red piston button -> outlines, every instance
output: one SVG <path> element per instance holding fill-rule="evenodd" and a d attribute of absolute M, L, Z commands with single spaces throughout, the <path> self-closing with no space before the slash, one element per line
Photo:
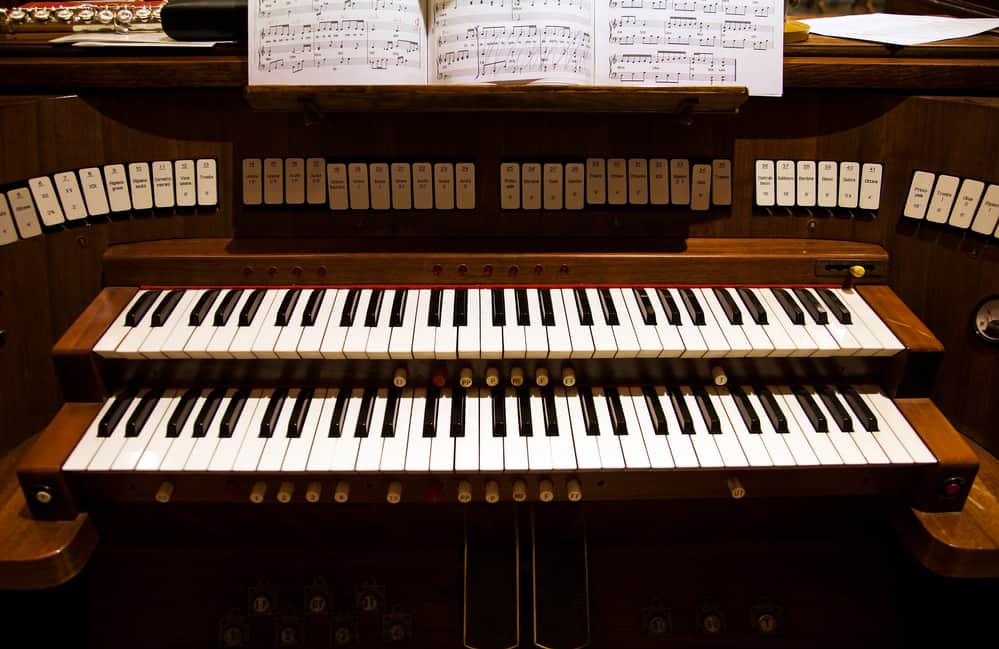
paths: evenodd
<path fill-rule="evenodd" d="M 957 478 L 946 480 L 943 491 L 945 496 L 952 497 L 959 495 L 963 488 L 963 480 Z"/>

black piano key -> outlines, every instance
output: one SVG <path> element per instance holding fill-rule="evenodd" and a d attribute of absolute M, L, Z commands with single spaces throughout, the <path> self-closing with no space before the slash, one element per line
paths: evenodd
<path fill-rule="evenodd" d="M 136 396 L 136 390 L 130 388 L 117 395 L 111 407 L 106 411 L 99 424 L 98 429 L 98 437 L 109 437 L 115 429 L 129 406 Z"/>
<path fill-rule="evenodd" d="M 656 293 L 664 310 L 668 324 L 679 327 L 682 323 L 681 313 L 671 293 L 665 288 L 657 288 Z"/>
<path fill-rule="evenodd" d="M 721 288 L 714 288 L 712 289 L 722 308 L 728 320 L 731 325 L 743 325 L 742 313 L 732 296 L 727 289 Z"/>
<path fill-rule="evenodd" d="M 466 402 L 466 391 L 461 388 L 455 388 L 452 392 L 451 404 L 450 433 L 450 437 L 465 437 Z"/>
<path fill-rule="evenodd" d="M 193 410 L 201 391 L 199 388 L 192 388 L 185 392 L 175 408 L 168 421 L 166 436 L 169 438 L 175 438 L 179 436 L 190 415 Z"/>
<path fill-rule="evenodd" d="M 785 289 L 773 288 L 771 291 L 793 324 L 798 325 L 804 325 L 805 323 L 803 312 L 791 296 Z"/>
<path fill-rule="evenodd" d="M 314 390 L 310 388 L 301 389 L 295 402 L 288 425 L 287 438 L 297 438 L 301 437 L 305 423 L 314 395 Z"/>
<path fill-rule="evenodd" d="M 748 288 L 743 287 L 736 289 L 748 311 L 752 320 L 758 325 L 764 325 L 768 324 L 768 318 L 766 310 L 754 292 Z"/>
<path fill-rule="evenodd" d="M 666 435 L 668 434 L 667 420 L 656 391 L 654 387 L 650 386 L 642 386 L 642 392 L 652 420 L 655 434 Z"/>
<path fill-rule="evenodd" d="M 292 314 L 296 306 L 301 294 L 301 289 L 288 289 L 283 297 L 275 320 L 275 326 L 283 327 L 290 325 Z"/>
<path fill-rule="evenodd" d="M 505 394 L 504 388 L 498 387 L 491 390 L 492 416 L 493 437 L 506 437 L 507 432 L 506 425 Z"/>
<path fill-rule="evenodd" d="M 826 418 L 810 395 L 803 387 L 795 385 L 791 387 L 792 393 L 806 415 L 813 429 L 819 433 L 829 433 L 828 423 Z"/>
<path fill-rule="evenodd" d="M 351 394 L 350 388 L 341 388 L 338 393 L 335 403 L 328 436 L 331 438 L 337 438 L 341 437 L 344 431 L 344 422 L 346 415 L 347 407 Z"/>
<path fill-rule="evenodd" d="M 195 420 L 192 435 L 195 438 L 204 438 L 208 433 L 208 428 L 211 424 L 226 393 L 226 388 L 216 388 L 207 396 Z"/>
<path fill-rule="evenodd" d="M 126 424 L 125 437 L 137 437 L 148 420 L 150 415 L 161 397 L 163 393 L 163 389 L 154 389 L 148 391 L 140 400 L 138 405 L 133 412 Z"/>
<path fill-rule="evenodd" d="M 816 386 L 815 390 L 842 432 L 853 432 L 854 430 L 852 418 L 837 397 L 835 391 L 828 386 Z"/>
<path fill-rule="evenodd" d="M 430 296 L 428 319 L 427 325 L 431 327 L 441 327 L 442 305 L 443 289 L 431 289 Z"/>
<path fill-rule="evenodd" d="M 748 398 L 745 392 L 739 386 L 730 386 L 729 391 L 746 426 L 750 433 L 755 434 L 762 434 L 761 424 L 759 417 Z"/>
<path fill-rule="evenodd" d="M 680 426 L 682 434 L 694 434 L 695 431 L 691 414 L 688 408 L 681 390 L 674 387 L 667 387 L 666 389 Z"/>
<path fill-rule="evenodd" d="M 516 398 L 519 430 L 520 437 L 529 437 L 533 436 L 533 425 L 530 404 L 530 393 L 528 388 L 520 388 L 516 390 Z"/>
<path fill-rule="evenodd" d="M 619 317 L 613 302 L 610 289 L 602 288 L 597 290 L 601 306 L 604 316 L 605 324 L 612 326 L 617 326 L 620 324 Z"/>
<path fill-rule="evenodd" d="M 681 298 L 694 325 L 697 326 L 705 326 L 706 323 L 703 309 L 698 300 L 693 290 L 688 288 L 679 289 Z"/>
<path fill-rule="evenodd" d="M 518 326 L 531 326 L 527 293 L 527 289 L 514 289 L 516 321 Z"/>
<path fill-rule="evenodd" d="M 364 323 L 364 327 L 377 327 L 378 323 L 379 315 L 381 311 L 382 300 L 384 299 L 384 290 L 380 289 L 375 289 L 371 291 L 365 316 Z"/>
<path fill-rule="evenodd" d="M 814 290 L 826 305 L 828 309 L 841 324 L 846 325 L 852 324 L 852 317 L 851 313 L 833 291 L 827 288 L 819 288 Z"/>
<path fill-rule="evenodd" d="M 377 395 L 377 390 L 373 388 L 366 388 L 363 392 L 354 434 L 355 438 L 365 438 L 369 436 L 373 411 L 374 402 Z"/>
<path fill-rule="evenodd" d="M 307 327 L 314 326 L 326 294 L 326 289 L 318 288 L 313 290 L 310 294 L 303 312 L 301 323 L 303 327 Z"/>
<path fill-rule="evenodd" d="M 275 434 L 278 419 L 289 391 L 283 387 L 274 392 L 268 403 L 260 426 L 259 437 L 264 438 L 270 438 Z"/>
<path fill-rule="evenodd" d="M 779 406 L 775 397 L 766 387 L 760 386 L 754 386 L 753 391 L 757 395 L 772 426 L 777 433 L 786 434 L 789 432 L 786 416 Z"/>
<path fill-rule="evenodd" d="M 231 289 L 225 295 L 220 302 L 213 316 L 213 322 L 214 326 L 219 327 L 225 326 L 228 322 L 242 294 L 243 289 Z"/>
<path fill-rule="evenodd" d="M 458 327 L 467 326 L 468 322 L 468 289 L 463 288 L 455 289 L 454 309 L 453 316 L 453 326 Z"/>
<path fill-rule="evenodd" d="M 542 325 L 546 327 L 556 326 L 555 315 L 550 289 L 537 289 L 538 293 L 540 306 Z"/>
<path fill-rule="evenodd" d="M 876 432 L 879 430 L 877 417 L 856 390 L 850 386 L 846 385 L 841 385 L 838 389 L 843 396 L 850 408 L 856 416 L 865 430 L 869 432 Z"/>
<path fill-rule="evenodd" d="M 397 388 L 389 388 L 387 396 L 385 414 L 381 433 L 382 437 L 386 438 L 395 437 L 400 400 L 401 396 L 401 390 Z"/>
<path fill-rule="evenodd" d="M 802 288 L 794 288 L 793 292 L 805 309 L 809 313 L 816 324 L 823 325 L 828 324 L 828 312 L 825 307 L 809 290 Z"/>
<path fill-rule="evenodd" d="M 543 405 L 544 425 L 545 435 L 551 437 L 558 436 L 559 432 L 558 426 L 556 405 L 553 390 L 549 389 L 542 389 L 541 394 Z"/>
<path fill-rule="evenodd" d="M 645 289 L 639 288 L 633 288 L 633 293 L 639 307 L 642 319 L 645 325 L 654 326 L 657 324 L 654 310 L 650 299 Z"/>
<path fill-rule="evenodd" d="M 592 311 L 589 302 L 588 297 L 584 289 L 574 289 L 574 294 L 579 321 L 582 326 L 594 326 L 594 321 L 592 315 Z"/>
<path fill-rule="evenodd" d="M 355 317 L 360 294 L 360 289 L 349 289 L 347 293 L 342 311 L 340 315 L 340 327 L 346 327 L 353 326 Z"/>
<path fill-rule="evenodd" d="M 174 311 L 177 305 L 186 291 L 180 289 L 169 291 L 159 303 L 154 310 L 151 319 L 151 327 L 162 327 Z"/>
<path fill-rule="evenodd" d="M 503 289 L 491 289 L 492 321 L 493 326 L 506 326 L 506 312 L 504 294 Z"/>
<path fill-rule="evenodd" d="M 233 434 L 242 412 L 250 394 L 250 390 L 244 388 L 236 391 L 230 400 L 221 422 L 219 438 L 230 438 Z"/>
<path fill-rule="evenodd" d="M 422 436 L 426 438 L 431 438 L 436 436 L 439 399 L 440 391 L 434 388 L 427 389 L 426 396 Z"/>
<path fill-rule="evenodd" d="M 721 430 L 720 419 L 708 393 L 702 386 L 693 386 L 692 393 L 704 420 L 707 425 L 709 433 L 714 434 L 721 434 Z"/>
<path fill-rule="evenodd" d="M 400 327 L 403 325 L 405 310 L 408 294 L 408 290 L 404 289 L 399 289 L 395 291 L 391 310 L 389 327 Z"/>
<path fill-rule="evenodd" d="M 599 435 L 599 427 L 592 391 L 589 387 L 580 387 L 578 392 L 582 407 L 582 411 L 584 422 L 584 428 L 587 435 L 594 436 Z"/>
<path fill-rule="evenodd" d="M 136 327 L 155 302 L 161 293 L 161 290 L 149 290 L 144 292 L 126 314 L 125 325 L 129 327 Z"/>
<path fill-rule="evenodd" d="M 188 321 L 190 326 L 200 326 L 208 314 L 215 301 L 221 293 L 221 289 L 211 289 L 203 293 L 196 302 L 194 307 L 190 313 Z"/>
<path fill-rule="evenodd" d="M 628 431 L 623 409 L 617 389 L 612 387 L 605 387 L 604 392 L 605 398 L 607 402 L 611 423 L 611 429 L 615 435 L 627 435 Z"/>
<path fill-rule="evenodd" d="M 254 321 L 262 301 L 265 296 L 266 289 L 255 289 L 249 296 L 242 309 L 239 316 L 239 326 L 244 327 L 248 326 Z"/>

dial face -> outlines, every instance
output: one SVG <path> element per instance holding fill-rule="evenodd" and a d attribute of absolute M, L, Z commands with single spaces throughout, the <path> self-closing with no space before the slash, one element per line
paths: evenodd
<path fill-rule="evenodd" d="M 999 344 L 999 295 L 993 295 L 984 299 L 977 305 L 973 315 L 973 328 L 976 334 L 984 340 L 993 344 Z"/>

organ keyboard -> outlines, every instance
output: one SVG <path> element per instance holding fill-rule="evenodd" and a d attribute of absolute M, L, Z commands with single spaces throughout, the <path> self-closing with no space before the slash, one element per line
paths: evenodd
<path fill-rule="evenodd" d="M 364 502 L 608 500 L 904 493 L 911 504 L 928 510 L 959 509 L 977 466 L 973 455 L 925 397 L 940 344 L 886 287 L 857 280 L 856 266 L 883 271 L 883 253 L 862 244 L 778 243 L 733 274 L 717 262 L 698 264 L 719 244 L 691 240 L 687 251 L 646 257 L 636 273 L 627 254 L 610 261 L 621 267 L 608 278 L 603 257 L 538 255 L 535 268 L 556 267 L 563 282 L 511 273 L 505 282 L 446 271 L 438 255 L 391 254 L 389 266 L 362 265 L 350 254 L 316 252 L 292 257 L 230 250 L 214 242 L 195 242 L 187 258 L 167 242 L 114 247 L 106 258 L 107 287 L 58 344 L 55 351 L 71 403 L 64 407 L 21 466 L 19 477 L 37 516 L 65 516 L 99 501 L 251 502 Z M 259 263 L 269 267 L 266 282 L 227 282 L 236 267 L 248 278 Z M 463 255 L 462 268 L 508 263 L 501 255 Z M 217 280 L 189 270 L 212 256 Z M 163 277 L 160 258 L 176 270 Z M 299 282 L 281 282 L 282 268 Z"/>

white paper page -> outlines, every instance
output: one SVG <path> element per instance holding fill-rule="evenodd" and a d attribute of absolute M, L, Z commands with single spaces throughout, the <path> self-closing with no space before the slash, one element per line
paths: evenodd
<path fill-rule="evenodd" d="M 248 9 L 249 25 L 249 81 L 250 85 L 273 84 L 341 84 L 426 84 L 426 32 L 419 0 L 250 0 Z"/>
<path fill-rule="evenodd" d="M 596 81 L 597 85 L 626 86 L 746 86 L 752 95 L 780 96 L 782 92 L 783 58 L 783 3 L 776 0 L 598 0 L 596 27 Z"/>
<path fill-rule="evenodd" d="M 800 21 L 809 25 L 812 33 L 830 36 L 898 45 L 913 45 L 976 35 L 999 27 L 999 18 L 964 19 L 947 17 L 903 15 L 875 13 L 869 14 L 811 19 Z"/>
<path fill-rule="evenodd" d="M 592 84 L 593 0 L 431 0 L 431 83 L 456 84 L 525 81 L 544 83 Z"/>

